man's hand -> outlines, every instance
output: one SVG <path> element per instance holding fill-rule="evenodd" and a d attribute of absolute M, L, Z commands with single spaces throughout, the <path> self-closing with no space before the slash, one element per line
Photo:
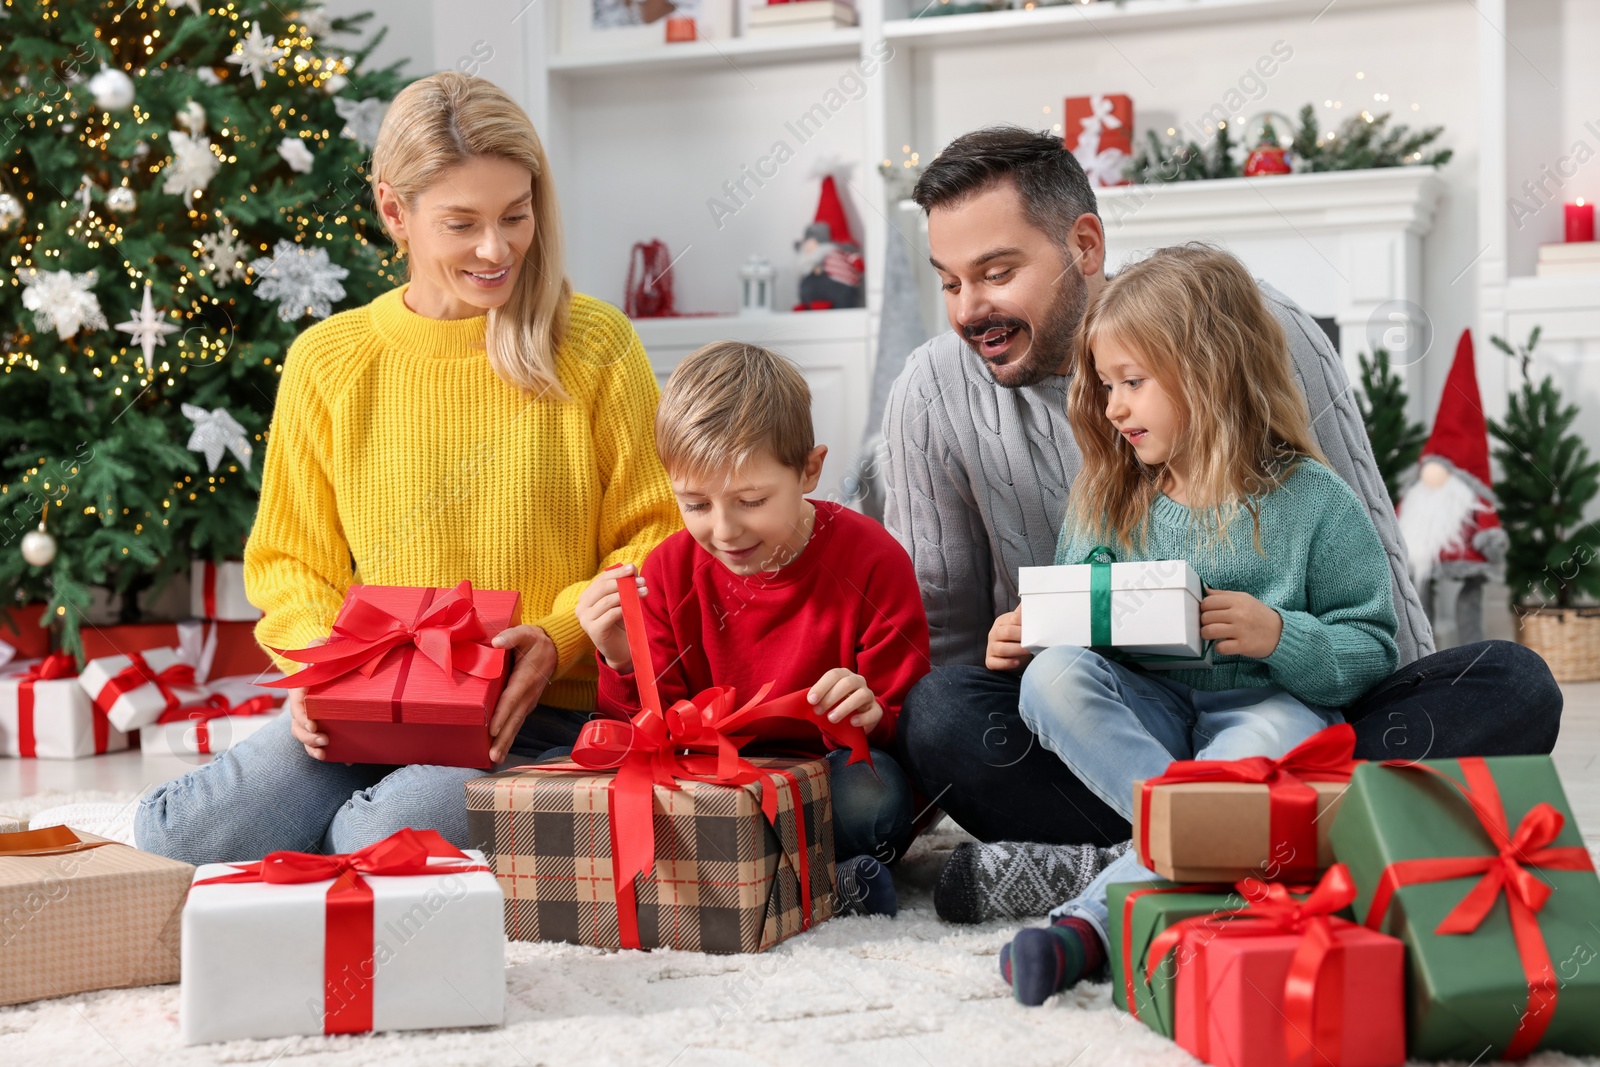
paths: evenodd
<path fill-rule="evenodd" d="M 1282 617 L 1278 612 L 1247 593 L 1212 590 L 1200 602 L 1200 637 L 1214 641 L 1214 651 L 1221 655 L 1237 655 L 1261 660 L 1271 655 L 1277 646 L 1283 629 Z"/>
<path fill-rule="evenodd" d="M 631 672 L 632 662 L 622 612 L 618 582 L 634 575 L 635 568 L 629 563 L 606 571 L 592 581 L 580 596 L 576 608 L 576 618 L 608 665 L 620 673 Z M 638 575 L 635 579 L 640 598 L 647 595 L 643 577 Z"/>
<path fill-rule="evenodd" d="M 511 649 L 514 665 L 490 723 L 491 744 L 490 759 L 496 766 L 506 758 L 512 743 L 525 719 L 538 702 L 558 663 L 558 654 L 552 638 L 541 628 L 528 624 L 505 629 L 492 639 L 493 647 Z"/>
<path fill-rule="evenodd" d="M 989 633 L 986 653 L 985 666 L 992 671 L 1010 671 L 1023 668 L 1034 656 L 1021 645 L 1021 606 L 1012 611 L 1001 615 L 993 623 Z"/>
<path fill-rule="evenodd" d="M 869 687 L 865 678 L 845 668 L 833 668 L 826 673 L 808 691 L 808 699 L 818 714 L 826 713 L 830 722 L 839 723 L 849 715 L 851 723 L 870 732 L 882 719 L 883 711 Z"/>

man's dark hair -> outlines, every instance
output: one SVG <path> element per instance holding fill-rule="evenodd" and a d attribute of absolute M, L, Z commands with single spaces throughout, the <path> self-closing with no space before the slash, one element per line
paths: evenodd
<path fill-rule="evenodd" d="M 1063 246 L 1067 232 L 1080 214 L 1098 214 L 1096 197 L 1080 164 L 1064 146 L 1061 136 L 1047 131 L 1036 132 L 1015 126 L 992 126 L 967 133 L 953 140 L 924 171 L 913 190 L 913 199 L 926 212 L 958 202 L 1009 179 L 1017 189 L 1029 222 Z"/>

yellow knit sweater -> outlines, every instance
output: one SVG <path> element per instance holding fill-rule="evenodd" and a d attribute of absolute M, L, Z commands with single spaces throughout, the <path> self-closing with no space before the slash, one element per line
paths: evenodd
<path fill-rule="evenodd" d="M 477 588 L 520 591 L 523 621 L 547 630 L 559 653 L 558 673 L 541 702 L 571 709 L 592 709 L 596 687 L 592 646 L 573 615 L 578 595 L 600 570 L 625 561 L 639 566 L 652 548 L 682 523 L 654 445 L 653 422 L 660 391 L 636 332 L 617 308 L 583 295 L 573 295 L 570 327 L 556 366 L 569 400 L 536 399 L 496 377 L 485 352 L 486 317 L 436 321 L 406 308 L 401 287 L 360 308 L 335 315 L 302 333 L 284 362 L 263 472 L 260 505 L 245 555 L 245 583 L 250 600 L 264 611 L 256 637 L 267 648 L 295 649 L 327 636 L 350 584 L 449 587 L 466 578 Z"/>

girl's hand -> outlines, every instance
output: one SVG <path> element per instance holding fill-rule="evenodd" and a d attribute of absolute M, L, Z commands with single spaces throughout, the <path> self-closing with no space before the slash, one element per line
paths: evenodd
<path fill-rule="evenodd" d="M 633 668 L 622 612 L 618 581 L 633 575 L 635 568 L 630 563 L 606 570 L 583 591 L 576 606 L 576 616 L 581 626 L 609 666 L 620 673 L 629 673 Z M 648 595 L 643 577 L 638 575 L 635 579 L 640 597 Z"/>
<path fill-rule="evenodd" d="M 851 723 L 870 732 L 882 719 L 883 711 L 869 687 L 865 678 L 845 668 L 833 668 L 812 686 L 807 696 L 819 715 L 826 711 L 829 721 L 839 723 L 849 715 Z"/>
<path fill-rule="evenodd" d="M 512 650 L 513 667 L 490 723 L 491 746 L 490 758 L 496 766 L 505 759 L 512 743 L 525 719 L 537 704 L 558 663 L 559 656 L 553 640 L 541 627 L 521 625 L 505 629 L 491 640 L 494 647 Z"/>
<path fill-rule="evenodd" d="M 1283 629 L 1282 617 L 1278 612 L 1247 593 L 1212 590 L 1200 602 L 1200 637 L 1215 642 L 1214 649 L 1219 655 L 1236 655 L 1262 660 L 1271 655 L 1277 646 Z"/>
<path fill-rule="evenodd" d="M 1022 668 L 1033 658 L 1033 654 L 1021 645 L 1021 606 L 1014 610 L 1001 615 L 996 619 L 989 633 L 984 666 L 993 671 L 1009 671 Z"/>

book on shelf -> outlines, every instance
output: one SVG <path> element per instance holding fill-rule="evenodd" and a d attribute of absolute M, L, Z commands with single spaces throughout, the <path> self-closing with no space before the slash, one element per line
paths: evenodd
<path fill-rule="evenodd" d="M 794 0 L 789 2 L 752 7 L 746 14 L 745 27 L 746 35 L 823 30 L 856 26 L 857 20 L 856 11 L 851 5 L 834 0 Z"/>
<path fill-rule="evenodd" d="M 1540 244 L 1536 272 L 1537 277 L 1568 277 L 1600 274 L 1600 241 Z"/>

